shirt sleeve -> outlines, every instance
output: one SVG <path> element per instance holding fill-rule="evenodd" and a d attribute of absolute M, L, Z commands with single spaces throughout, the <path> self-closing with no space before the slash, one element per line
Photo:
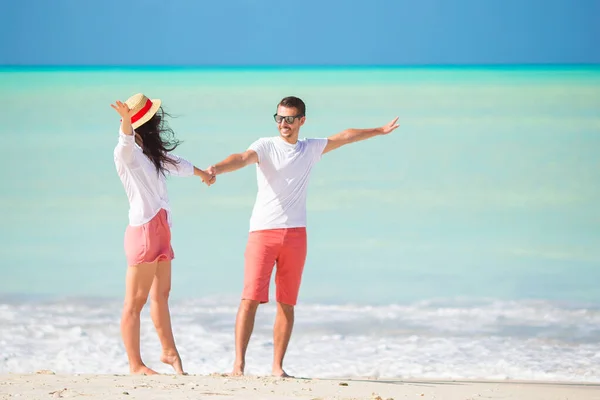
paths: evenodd
<path fill-rule="evenodd" d="M 194 167 L 192 163 L 185 159 L 173 154 L 169 154 L 166 156 L 176 163 L 175 165 L 171 163 L 167 162 L 164 163 L 164 168 L 168 171 L 170 175 L 182 177 L 188 177 L 194 175 Z"/>
<path fill-rule="evenodd" d="M 248 150 L 252 150 L 256 152 L 258 157 L 258 160 L 259 164 L 264 160 L 266 159 L 268 152 L 267 145 L 268 139 L 262 138 L 261 138 L 252 143 L 248 148 Z"/>
<path fill-rule="evenodd" d="M 312 155 L 315 162 L 319 161 L 321 159 L 324 150 L 328 143 L 328 138 L 310 138 L 312 139 L 307 139 L 307 143 L 309 151 Z"/>
<path fill-rule="evenodd" d="M 133 157 L 133 153 L 135 145 L 135 134 L 129 135 L 124 134 L 120 128 L 119 131 L 119 136 L 117 145 L 114 153 L 116 158 L 117 158 L 124 162 L 129 162 Z"/>

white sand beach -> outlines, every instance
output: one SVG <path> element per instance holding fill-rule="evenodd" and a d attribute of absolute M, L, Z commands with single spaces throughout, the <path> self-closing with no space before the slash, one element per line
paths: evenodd
<path fill-rule="evenodd" d="M 394 399 L 476 400 L 483 399 L 542 400 L 583 400 L 600 399 L 600 384 L 508 381 L 425 380 L 377 379 L 282 379 L 252 376 L 242 377 L 230 377 L 217 374 L 206 376 L 190 375 L 186 376 L 168 375 L 146 376 L 110 375 L 56 375 L 49 371 L 39 371 L 35 374 L 0 374 L 0 399 L 50 399 L 54 398 L 117 399 L 177 399 L 245 399 L 249 400 L 278 399 L 304 399 L 308 400 L 345 399 L 387 400 Z"/>

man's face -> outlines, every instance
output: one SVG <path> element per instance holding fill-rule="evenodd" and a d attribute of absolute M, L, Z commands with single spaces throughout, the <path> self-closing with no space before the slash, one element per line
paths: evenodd
<path fill-rule="evenodd" d="M 286 139 L 293 139 L 297 138 L 299 131 L 300 127 L 304 124 L 305 120 L 304 116 L 299 117 L 299 112 L 295 107 L 290 108 L 282 106 L 278 106 L 277 113 L 275 117 L 278 127 L 281 136 Z M 291 123 L 287 121 L 285 117 L 295 117 Z"/>

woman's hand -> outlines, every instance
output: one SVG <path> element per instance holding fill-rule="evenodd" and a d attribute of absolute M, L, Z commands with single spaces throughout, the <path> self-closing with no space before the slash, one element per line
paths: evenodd
<path fill-rule="evenodd" d="M 127 135 L 133 135 L 133 129 L 131 123 L 131 118 L 133 113 L 126 104 L 116 100 L 116 104 L 111 104 L 112 109 L 113 107 L 121 117 L 121 130 Z"/>

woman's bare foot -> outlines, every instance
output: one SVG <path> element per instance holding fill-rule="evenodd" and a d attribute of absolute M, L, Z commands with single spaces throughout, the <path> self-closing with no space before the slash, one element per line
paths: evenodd
<path fill-rule="evenodd" d="M 161 356 L 161 362 L 172 366 L 176 373 L 181 375 L 185 375 L 185 372 L 183 371 L 181 359 L 178 353 L 173 353 L 169 354 L 164 352 Z"/>
<path fill-rule="evenodd" d="M 159 374 L 155 371 L 149 368 L 144 365 L 142 365 L 134 368 L 130 368 L 130 373 L 134 375 L 155 375 Z"/>
<path fill-rule="evenodd" d="M 294 378 L 293 376 L 289 375 L 282 369 L 276 369 L 278 370 L 273 370 L 272 374 L 274 377 L 285 378 Z"/>
<path fill-rule="evenodd" d="M 233 370 L 230 374 L 230 376 L 243 376 L 244 374 L 244 367 L 245 367 L 244 363 L 235 363 L 234 366 Z"/>

